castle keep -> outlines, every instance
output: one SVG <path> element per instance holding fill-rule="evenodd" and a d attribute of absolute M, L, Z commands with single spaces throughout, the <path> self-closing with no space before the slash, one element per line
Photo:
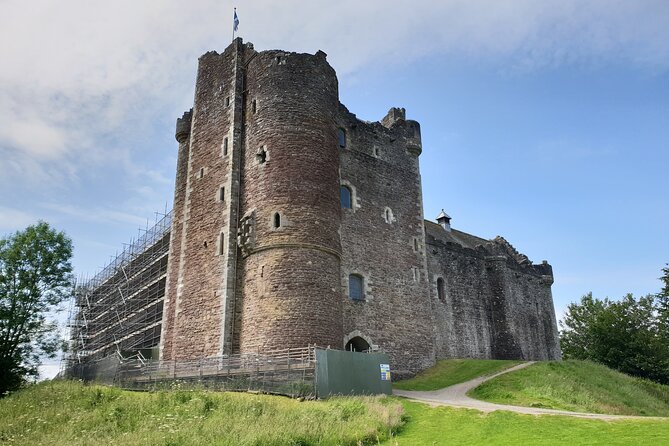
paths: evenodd
<path fill-rule="evenodd" d="M 449 216 L 442 212 L 437 223 L 424 220 L 419 163 L 422 148 L 419 123 L 406 118 L 404 109 L 394 108 L 379 122 L 360 121 L 339 102 L 337 77 L 321 50 L 314 55 L 275 51 L 258 51 L 238 38 L 221 54 L 212 51 L 200 57 L 193 108 L 177 120 L 178 161 L 172 222 L 159 271 L 152 283 L 159 318 L 136 327 L 135 335 L 150 326 L 160 330 L 159 355 L 164 360 L 192 359 L 310 345 L 353 350 L 379 350 L 389 354 L 395 374 L 408 375 L 432 365 L 438 359 L 453 357 L 534 359 L 560 359 L 560 349 L 551 292 L 552 269 L 546 262 L 534 265 L 500 236 L 490 241 L 451 228 Z M 140 348 L 130 332 L 96 348 L 97 355 L 115 349 Z M 87 340 L 98 335 L 88 326 Z"/>

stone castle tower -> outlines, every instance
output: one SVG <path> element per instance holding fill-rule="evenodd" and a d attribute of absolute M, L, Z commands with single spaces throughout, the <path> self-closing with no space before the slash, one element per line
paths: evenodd
<path fill-rule="evenodd" d="M 379 349 L 388 352 L 397 373 L 409 374 L 433 364 L 437 358 L 450 356 L 548 358 L 560 357 L 550 289 L 552 274 L 548 265 L 529 265 L 507 242 L 488 241 L 424 221 L 418 158 L 422 150 L 419 123 L 406 119 L 404 109 L 394 108 L 378 123 L 361 122 L 339 102 L 337 77 L 322 50 L 313 55 L 272 50 L 259 52 L 238 37 L 223 53 L 209 52 L 200 57 L 193 109 L 177 120 L 178 162 L 160 347 L 161 359 L 190 359 L 234 353 L 252 353 L 311 344 L 360 350 Z M 475 275 L 481 289 L 470 289 L 469 274 Z"/>

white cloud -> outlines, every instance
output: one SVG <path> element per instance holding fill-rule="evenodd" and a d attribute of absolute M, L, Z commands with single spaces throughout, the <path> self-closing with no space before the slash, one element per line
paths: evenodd
<path fill-rule="evenodd" d="M 126 169 L 135 164 L 136 151 L 119 148 L 130 127 L 140 132 L 163 113 L 178 113 L 189 106 L 197 56 L 209 49 L 221 50 L 229 41 L 232 3 L 210 0 L 193 2 L 117 0 L 113 2 L 78 0 L 59 2 L 51 0 L 5 0 L 0 18 L 0 58 L 3 62 L 0 79 L 0 161 L 6 183 L 19 178 L 23 184 L 61 183 L 78 180 L 82 166 L 115 163 Z M 456 0 L 438 2 L 417 0 L 409 5 L 399 1 L 295 1 L 271 2 L 267 0 L 240 5 L 240 33 L 259 49 L 274 48 L 313 52 L 320 48 L 327 52 L 341 79 L 353 78 L 356 72 L 376 63 L 388 66 L 412 63 L 423 56 L 444 57 L 455 55 L 496 60 L 512 71 L 577 63 L 590 64 L 613 60 L 653 71 L 665 71 L 669 66 L 669 2 L 658 0 L 637 1 L 565 0 L 560 2 Z M 126 155 L 111 156 L 112 151 Z M 122 163 L 123 156 L 132 162 Z"/>

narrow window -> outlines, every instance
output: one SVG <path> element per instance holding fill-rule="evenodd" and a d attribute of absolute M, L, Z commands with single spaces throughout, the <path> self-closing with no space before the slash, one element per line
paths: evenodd
<path fill-rule="evenodd" d="M 374 147 L 373 150 L 373 156 L 375 157 L 379 157 L 379 151 L 378 147 Z"/>
<path fill-rule="evenodd" d="M 219 194 L 219 200 L 222 202 L 226 201 L 225 200 L 225 187 L 220 187 Z"/>
<path fill-rule="evenodd" d="M 225 101 L 225 105 L 227 108 L 230 104 L 230 97 L 228 97 L 230 96 L 226 97 Z"/>
<path fill-rule="evenodd" d="M 228 137 L 225 137 L 223 143 L 223 154 L 225 157 L 228 153 Z"/>
<path fill-rule="evenodd" d="M 273 226 L 275 229 L 281 227 L 281 217 L 279 213 L 275 213 L 273 217 Z"/>
<path fill-rule="evenodd" d="M 204 168 L 201 168 L 198 174 L 198 176 L 200 179 L 203 178 L 204 172 Z"/>
<path fill-rule="evenodd" d="M 413 242 L 414 240 L 414 249 L 417 253 L 419 250 L 419 245 L 418 238 L 414 237 Z"/>
<path fill-rule="evenodd" d="M 267 153 L 265 149 L 263 147 L 256 155 L 257 160 L 259 164 L 263 164 L 266 162 L 267 158 Z"/>
<path fill-rule="evenodd" d="M 225 233 L 221 232 L 219 238 L 219 255 L 223 255 L 224 253 L 224 249 L 225 245 L 224 240 L 225 242 Z"/>
<path fill-rule="evenodd" d="M 281 56 L 276 56 L 276 60 L 277 64 L 278 65 L 282 64 L 282 60 Z"/>
<path fill-rule="evenodd" d="M 349 274 L 349 295 L 350 299 L 358 301 L 364 300 L 363 284 L 363 280 L 362 276 L 355 274 Z"/>
<path fill-rule="evenodd" d="M 346 186 L 340 186 L 340 195 L 341 207 L 345 209 L 349 209 L 352 207 L 351 198 L 351 190 Z"/>
<path fill-rule="evenodd" d="M 338 128 L 337 135 L 338 135 L 338 139 L 339 147 L 341 148 L 345 148 L 346 146 L 346 133 L 343 128 Z"/>
<path fill-rule="evenodd" d="M 439 300 L 444 301 L 445 301 L 445 297 L 444 282 L 443 278 L 438 278 L 437 281 L 437 292 Z"/>
<path fill-rule="evenodd" d="M 257 103 L 255 99 L 252 102 L 252 113 L 255 114 L 257 110 Z"/>
<path fill-rule="evenodd" d="M 394 219 L 394 217 L 391 209 L 387 207 L 386 207 L 384 211 L 384 215 L 383 216 L 386 223 L 391 224 L 393 223 Z"/>

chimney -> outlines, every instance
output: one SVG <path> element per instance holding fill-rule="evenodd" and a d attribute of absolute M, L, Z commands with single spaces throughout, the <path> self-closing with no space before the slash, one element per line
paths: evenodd
<path fill-rule="evenodd" d="M 450 232 L 451 230 L 450 222 L 451 218 L 450 216 L 446 214 L 444 210 L 442 209 L 440 213 L 437 217 L 437 221 L 439 225 L 443 227 L 447 232 Z"/>

